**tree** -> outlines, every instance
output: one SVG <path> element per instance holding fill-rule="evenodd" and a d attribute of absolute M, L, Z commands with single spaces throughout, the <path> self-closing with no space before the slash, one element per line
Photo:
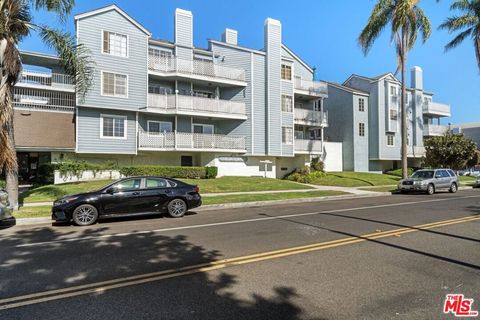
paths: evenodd
<path fill-rule="evenodd" d="M 456 134 L 448 133 L 443 136 L 429 138 L 424 141 L 426 152 L 425 165 L 436 168 L 450 168 L 456 170 L 464 169 L 468 162 L 472 161 L 476 155 L 477 149 L 476 143 L 472 140 L 467 138 L 462 134 Z"/>
<path fill-rule="evenodd" d="M 401 69 L 401 83 L 402 87 L 401 106 L 401 128 L 402 144 L 401 149 L 402 177 L 406 178 L 408 174 L 407 159 L 407 124 L 405 99 L 406 93 L 405 80 L 405 71 L 408 52 L 415 46 L 419 31 L 425 44 L 431 33 L 431 25 L 429 20 L 418 5 L 421 0 L 377 0 L 367 23 L 359 37 L 359 43 L 362 48 L 366 56 L 376 40 L 387 25 L 391 25 L 391 38 L 395 41 L 397 58 L 397 69 L 396 74 Z"/>
<path fill-rule="evenodd" d="M 462 15 L 459 16 L 455 15 L 446 19 L 439 27 L 439 29 L 448 30 L 450 33 L 459 32 L 445 47 L 446 52 L 458 46 L 468 37 L 473 41 L 478 68 L 480 69 L 480 0 L 457 0 L 451 5 L 450 10 L 452 11 L 457 10 L 462 11 Z"/>
<path fill-rule="evenodd" d="M 33 32 L 37 32 L 43 42 L 56 51 L 61 59 L 65 72 L 73 77 L 79 97 L 83 97 L 91 84 L 93 73 L 93 62 L 89 57 L 88 50 L 81 45 L 76 45 L 75 38 L 68 33 L 55 29 L 43 24 L 36 24 L 31 13 L 35 11 L 45 10 L 57 16 L 61 22 L 65 22 L 66 18 L 74 6 L 76 0 L 0 0 L 0 68 L 2 72 L 0 78 L 0 171 L 5 170 L 7 188 L 10 203 L 16 208 L 18 207 L 18 167 L 14 139 L 13 116 L 13 88 L 21 75 L 22 65 L 18 48 L 19 42 Z"/>

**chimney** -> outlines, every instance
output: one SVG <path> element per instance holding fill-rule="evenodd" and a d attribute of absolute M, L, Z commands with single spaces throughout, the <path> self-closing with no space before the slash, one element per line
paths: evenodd
<path fill-rule="evenodd" d="M 423 90 L 423 71 L 421 67 L 417 66 L 416 66 L 411 69 L 411 86 L 413 89 L 422 90 Z"/>
<path fill-rule="evenodd" d="M 226 28 L 224 32 L 222 34 L 222 41 L 226 43 L 234 45 L 238 45 L 238 33 L 237 31 L 232 29 Z"/>
<path fill-rule="evenodd" d="M 175 19 L 174 32 L 175 44 L 188 47 L 193 47 L 193 16 L 191 12 L 186 10 L 180 9 L 177 8 L 175 12 Z"/>

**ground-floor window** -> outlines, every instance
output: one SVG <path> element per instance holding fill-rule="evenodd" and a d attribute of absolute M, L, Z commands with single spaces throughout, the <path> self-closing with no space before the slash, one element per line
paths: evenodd
<path fill-rule="evenodd" d="M 156 134 L 172 132 L 172 122 L 158 121 L 149 121 L 151 120 L 147 121 L 148 131 L 149 134 Z"/>
<path fill-rule="evenodd" d="M 193 165 L 193 157 L 191 156 L 181 156 L 181 166 L 188 167 L 194 166 Z"/>
<path fill-rule="evenodd" d="M 293 128 L 289 127 L 282 127 L 282 143 L 287 144 L 293 144 Z"/>
<path fill-rule="evenodd" d="M 101 137 L 104 138 L 108 138 L 127 139 L 127 134 L 126 128 L 127 116 L 108 115 L 101 115 L 100 127 Z"/>

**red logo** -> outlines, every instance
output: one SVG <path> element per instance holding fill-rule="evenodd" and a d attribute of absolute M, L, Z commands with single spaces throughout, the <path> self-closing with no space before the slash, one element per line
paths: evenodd
<path fill-rule="evenodd" d="M 448 294 L 446 297 L 443 311 L 445 315 L 451 313 L 457 317 L 475 317 L 479 315 L 478 311 L 472 310 L 472 306 L 474 302 L 474 299 L 469 299 L 465 298 L 463 294 Z"/>

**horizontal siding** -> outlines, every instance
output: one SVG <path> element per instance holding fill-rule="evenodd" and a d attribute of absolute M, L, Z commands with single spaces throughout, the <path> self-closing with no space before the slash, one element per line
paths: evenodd
<path fill-rule="evenodd" d="M 251 84 L 253 89 L 253 104 L 251 114 L 253 117 L 253 136 L 254 142 L 253 153 L 261 155 L 266 154 L 266 100 L 265 87 L 266 83 L 265 68 L 266 61 L 264 55 L 253 54 L 253 83 Z"/>
<path fill-rule="evenodd" d="M 292 55 L 286 50 L 282 47 L 282 56 L 287 57 L 294 60 L 294 75 L 297 76 L 301 77 L 302 79 L 311 80 L 313 79 L 313 73 L 308 69 L 301 63 L 300 64 L 299 60 Z"/>

